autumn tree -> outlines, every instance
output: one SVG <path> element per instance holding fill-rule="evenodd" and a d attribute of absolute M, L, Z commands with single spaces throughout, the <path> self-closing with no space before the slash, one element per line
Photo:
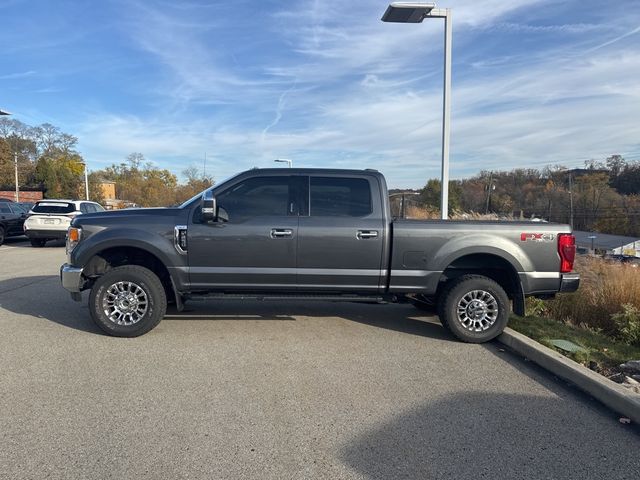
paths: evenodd
<path fill-rule="evenodd" d="M 177 200 L 179 203 L 187 200 L 202 191 L 210 187 L 214 184 L 213 176 L 206 175 L 200 171 L 196 166 L 190 166 L 182 171 L 182 174 L 186 180 L 185 184 L 179 186 L 177 193 Z"/>
<path fill-rule="evenodd" d="M 146 161 L 142 153 L 131 153 L 124 162 L 118 165 L 114 164 L 103 170 L 95 172 L 102 179 L 116 182 L 117 195 L 119 199 L 132 202 L 142 206 L 167 206 L 177 204 L 179 199 L 177 193 L 178 181 L 176 176 L 168 170 L 155 167 L 152 163 Z"/>
<path fill-rule="evenodd" d="M 421 204 L 431 209 L 439 211 L 440 209 L 442 188 L 441 190 L 441 181 L 438 179 L 430 179 L 420 192 L 419 201 Z M 454 180 L 449 182 L 449 193 L 448 206 L 450 210 L 458 210 L 462 207 L 461 198 L 460 182 Z"/>

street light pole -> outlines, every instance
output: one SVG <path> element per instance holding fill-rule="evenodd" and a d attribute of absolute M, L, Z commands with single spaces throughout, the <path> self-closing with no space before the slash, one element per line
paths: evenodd
<path fill-rule="evenodd" d="M 451 58 L 452 40 L 451 9 L 436 9 L 431 11 L 428 15 L 429 17 L 440 18 L 444 18 L 444 68 L 443 91 L 443 115 L 442 138 L 442 157 L 441 180 L 441 219 L 446 220 L 448 216 L 449 171 L 450 130 L 451 100 L 450 96 L 451 86 Z"/>
<path fill-rule="evenodd" d="M 451 9 L 437 9 L 435 3 L 392 2 L 388 7 L 383 16 L 382 21 L 389 22 L 412 23 L 420 23 L 426 18 L 444 18 L 444 64 L 443 87 L 443 113 L 442 136 L 441 195 L 441 219 L 448 219 L 449 179 L 450 124 L 451 100 L 450 101 L 451 79 L 452 23 Z"/>
<path fill-rule="evenodd" d="M 14 151 L 14 160 L 15 180 L 15 201 L 19 203 L 19 192 L 18 167 L 17 156 L 17 152 Z"/>
<path fill-rule="evenodd" d="M 88 177 L 87 164 L 88 163 L 84 162 L 84 171 L 85 189 L 85 193 L 86 199 L 88 202 L 89 198 L 89 192 Z"/>

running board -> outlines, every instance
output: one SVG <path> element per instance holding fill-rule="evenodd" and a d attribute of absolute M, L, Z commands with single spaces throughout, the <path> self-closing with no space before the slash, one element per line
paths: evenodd
<path fill-rule="evenodd" d="M 378 303 L 398 302 L 397 296 L 371 296 L 349 295 L 320 295 L 298 294 L 272 294 L 216 293 L 205 293 L 184 298 L 189 301 L 203 301 L 208 299 L 235 300 L 279 301 L 320 301 L 343 302 Z"/>

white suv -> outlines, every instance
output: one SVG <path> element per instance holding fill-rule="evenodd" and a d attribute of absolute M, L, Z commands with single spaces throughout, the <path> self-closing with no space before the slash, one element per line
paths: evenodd
<path fill-rule="evenodd" d="M 66 235 L 72 219 L 77 215 L 91 213 L 103 212 L 104 208 L 98 203 L 86 201 L 63 200 L 53 199 L 38 201 L 30 210 L 29 215 L 24 224 L 24 233 L 30 240 L 32 246 L 37 247 L 43 247 L 48 240 L 60 239 L 64 239 Z"/>

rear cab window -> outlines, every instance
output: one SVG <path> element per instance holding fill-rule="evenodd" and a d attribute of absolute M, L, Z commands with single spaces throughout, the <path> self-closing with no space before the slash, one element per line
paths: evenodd
<path fill-rule="evenodd" d="M 36 214 L 69 214 L 75 212 L 75 206 L 73 203 L 63 202 L 46 201 L 44 202 L 39 202 L 32 208 L 32 212 Z"/>

